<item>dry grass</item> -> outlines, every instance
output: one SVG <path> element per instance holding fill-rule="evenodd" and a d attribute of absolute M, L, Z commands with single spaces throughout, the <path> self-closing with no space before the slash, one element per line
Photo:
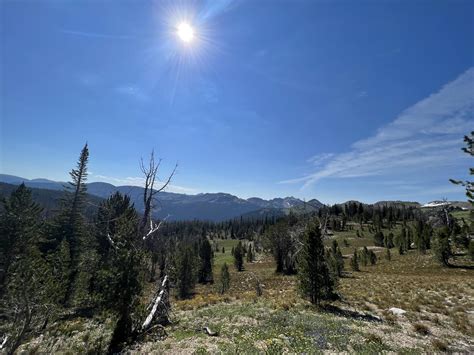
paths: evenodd
<path fill-rule="evenodd" d="M 428 353 L 448 351 L 465 352 L 474 352 L 473 328 L 474 292 L 474 269 L 442 268 L 434 262 L 431 255 L 420 255 L 413 251 L 400 257 L 394 249 L 390 263 L 383 258 L 374 266 L 362 267 L 361 271 L 341 279 L 337 288 L 343 299 L 333 304 L 346 312 L 342 314 L 335 312 L 317 310 L 301 298 L 296 289 L 297 277 L 274 274 L 275 266 L 271 256 L 260 254 L 254 263 L 246 263 L 244 272 L 236 272 L 232 262 L 231 249 L 238 241 L 219 241 L 220 250 L 224 244 L 226 253 L 216 252 L 214 271 L 215 285 L 197 285 L 194 296 L 187 300 L 172 300 L 173 309 L 172 316 L 173 324 L 166 328 L 168 338 L 164 341 L 150 341 L 143 344 L 137 344 L 129 351 L 140 353 L 300 353 L 312 353 L 316 351 L 378 353 L 387 351 Z M 229 265 L 231 284 L 230 290 L 223 295 L 219 294 L 216 285 L 219 281 L 221 265 L 225 262 Z M 55 343 L 55 337 L 48 340 L 42 339 L 30 345 L 41 344 L 39 351 L 47 352 L 49 348 L 42 345 Z M 208 337 L 201 331 L 204 325 L 220 333 L 218 337 Z M 362 320 L 355 315 L 378 315 L 383 322 Z M 371 237 L 365 230 L 365 237 L 357 239 L 356 243 L 371 246 Z M 401 316 L 394 315 L 387 310 L 392 307 L 403 308 L 407 313 Z M 255 281 L 258 277 L 264 293 L 258 298 L 255 291 Z M 149 284 L 145 290 L 144 301 L 152 290 L 153 285 Z M 68 346 L 58 347 L 54 350 L 70 350 Z M 347 231 L 343 238 L 349 238 Z"/>
<path fill-rule="evenodd" d="M 432 345 L 434 349 L 438 351 L 445 352 L 448 350 L 448 345 L 443 341 L 439 339 L 435 339 L 432 341 Z"/>
<path fill-rule="evenodd" d="M 473 324 L 467 311 L 474 309 L 474 270 L 455 268 L 443 268 L 436 264 L 430 254 L 421 255 L 414 251 L 402 256 L 393 249 L 391 262 L 382 257 L 375 266 L 362 267 L 362 271 L 340 280 L 338 289 L 342 297 L 342 302 L 336 302 L 337 306 L 380 316 L 384 321 L 383 325 L 365 324 L 359 328 L 366 334 L 358 340 L 367 346 L 380 346 L 400 350 L 411 348 L 427 352 L 440 351 L 450 343 L 453 350 L 464 351 L 474 350 L 474 343 L 470 337 L 473 331 Z M 270 255 L 260 255 L 255 263 L 246 263 L 244 272 L 237 272 L 233 266 L 229 244 L 236 241 L 226 241 L 226 254 L 216 253 L 214 276 L 218 282 L 220 267 L 224 261 L 230 264 L 231 288 L 225 295 L 218 295 L 214 286 L 198 285 L 193 300 L 175 301 L 175 309 L 185 311 L 205 309 L 227 303 L 231 309 L 235 303 L 252 305 L 264 303 L 267 307 L 265 312 L 286 312 L 293 315 L 295 309 L 301 309 L 302 301 L 296 290 L 296 277 L 275 274 L 273 261 Z M 262 297 L 257 297 L 254 288 L 254 281 L 257 276 L 264 289 Z M 364 238 L 357 238 L 356 244 L 371 246 L 371 237 L 366 230 Z M 386 310 L 392 307 L 397 307 L 408 311 L 404 316 L 396 316 Z M 226 321 L 235 322 L 235 317 Z M 353 347 L 354 352 L 362 348 Z M 349 238 L 346 231 L 343 238 Z M 350 269 L 346 264 L 346 270 Z"/>
<path fill-rule="evenodd" d="M 430 334 L 430 332 L 429 328 L 425 325 L 421 323 L 414 323 L 413 326 L 414 331 L 421 335 L 426 336 Z"/>

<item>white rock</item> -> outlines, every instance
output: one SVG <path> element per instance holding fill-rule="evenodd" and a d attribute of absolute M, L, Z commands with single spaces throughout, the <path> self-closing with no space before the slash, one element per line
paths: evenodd
<path fill-rule="evenodd" d="M 402 309 L 394 307 L 393 307 L 388 310 L 388 311 L 395 315 L 402 315 L 406 313 L 406 311 Z"/>

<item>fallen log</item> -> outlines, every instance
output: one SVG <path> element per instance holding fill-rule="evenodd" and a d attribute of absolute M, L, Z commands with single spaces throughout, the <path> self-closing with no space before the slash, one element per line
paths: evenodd
<path fill-rule="evenodd" d="M 164 304 L 164 300 L 167 296 L 168 290 L 167 291 L 168 285 L 168 276 L 166 275 L 163 279 L 162 283 L 161 284 L 160 290 L 154 301 L 150 312 L 146 318 L 142 325 L 142 330 L 146 330 L 151 324 L 156 315 L 156 313 L 161 303 L 164 307 L 163 308 L 167 307 L 168 306 Z"/>

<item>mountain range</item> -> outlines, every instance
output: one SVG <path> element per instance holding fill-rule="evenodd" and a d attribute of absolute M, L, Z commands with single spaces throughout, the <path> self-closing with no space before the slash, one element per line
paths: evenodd
<path fill-rule="evenodd" d="M 305 202 L 294 197 L 276 198 L 268 200 L 255 197 L 245 199 L 226 193 L 203 193 L 194 195 L 166 192 L 161 192 L 156 195 L 156 204 L 152 215 L 156 218 L 167 217 L 171 220 L 191 220 L 195 219 L 215 221 L 221 221 L 242 216 L 248 218 L 254 217 L 275 216 L 286 214 L 291 210 L 297 210 L 310 212 L 319 209 L 323 204 L 315 199 Z M 88 194 L 104 199 L 116 192 L 129 195 L 139 211 L 143 211 L 143 188 L 136 186 L 115 186 L 111 184 L 102 182 L 92 182 L 87 184 L 87 190 Z M 54 181 L 46 179 L 28 179 L 12 175 L 0 174 L 0 182 L 5 184 L 16 185 L 23 183 L 30 188 L 51 190 L 51 196 L 58 196 L 58 191 L 62 190 L 67 183 Z"/>

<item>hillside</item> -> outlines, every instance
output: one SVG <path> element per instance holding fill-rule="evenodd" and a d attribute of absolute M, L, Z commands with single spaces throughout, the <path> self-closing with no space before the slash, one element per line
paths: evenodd
<path fill-rule="evenodd" d="M 156 201 L 153 213 L 154 218 L 162 219 L 168 216 L 169 220 L 198 220 L 221 221 L 243 216 L 250 218 L 261 216 L 278 216 L 287 214 L 291 210 L 298 212 L 311 212 L 321 207 L 322 203 L 315 199 L 306 203 L 294 197 L 278 198 L 267 200 L 255 197 L 247 199 L 243 199 L 227 193 L 202 193 L 194 195 L 166 192 L 161 192 L 156 195 Z M 143 188 L 136 186 L 115 186 L 111 184 L 100 182 L 87 183 L 87 190 L 89 194 L 105 199 L 117 192 L 130 196 L 133 203 L 139 211 L 143 211 Z M 50 192 L 42 192 L 43 195 L 51 194 L 50 200 L 55 200 L 58 191 L 63 189 L 66 183 L 53 181 L 45 179 L 35 179 L 31 180 L 16 176 L 0 174 L 0 182 L 17 185 L 24 182 L 26 186 L 38 189 L 45 189 Z M 44 207 L 52 207 L 51 202 Z"/>
<path fill-rule="evenodd" d="M 421 255 L 413 249 L 405 255 L 398 255 L 393 248 L 391 261 L 386 259 L 384 250 L 375 249 L 378 259 L 376 265 L 361 266 L 360 272 L 351 271 L 349 257 L 345 257 L 345 272 L 338 285 L 340 300 L 319 308 L 302 299 L 297 291 L 298 279 L 296 275 L 275 274 L 275 262 L 269 253 L 258 254 L 253 262 L 246 262 L 242 273 L 230 268 L 231 288 L 223 295 L 218 292 L 221 266 L 226 263 L 230 266 L 234 260 L 230 250 L 238 245 L 238 240 L 215 240 L 216 248 L 213 271 L 216 278 L 214 285 L 197 285 L 192 297 L 183 300 L 173 297 L 172 323 L 161 330 L 157 328 L 125 350 L 132 354 L 155 353 L 186 354 L 190 353 L 249 354 L 273 354 L 325 352 L 332 353 L 430 353 L 451 352 L 470 353 L 474 351 L 472 310 L 474 269 L 470 266 L 455 268 L 443 268 L 434 261 L 431 252 Z M 50 326 L 46 334 L 32 339 L 21 347 L 22 351 L 58 352 L 79 351 L 105 351 L 112 334 L 113 323 L 111 319 L 76 317 Z M 355 248 L 361 251 L 364 245 L 374 249 L 371 233 L 367 232 L 367 224 L 360 230 L 363 237 L 356 237 L 355 231 L 336 232 L 332 238 L 344 245 L 343 240 L 348 243 L 342 252 L 349 252 Z M 262 287 L 262 296 L 256 294 L 256 279 Z M 216 334 L 210 337 L 202 330 L 208 328 Z M 391 308 L 399 309 L 403 314 L 392 314 Z M 460 263 L 467 263 L 466 259 L 461 258 Z"/>
<path fill-rule="evenodd" d="M 61 200 L 66 196 L 64 191 L 30 187 L 33 200 L 40 205 L 44 209 L 43 214 L 47 217 L 53 215 L 59 209 Z M 102 198 L 87 193 L 87 201 L 85 209 L 85 215 L 89 217 L 95 216 L 98 206 L 103 200 Z M 18 187 L 16 184 L 11 184 L 0 182 L 0 199 L 7 197 Z"/>

